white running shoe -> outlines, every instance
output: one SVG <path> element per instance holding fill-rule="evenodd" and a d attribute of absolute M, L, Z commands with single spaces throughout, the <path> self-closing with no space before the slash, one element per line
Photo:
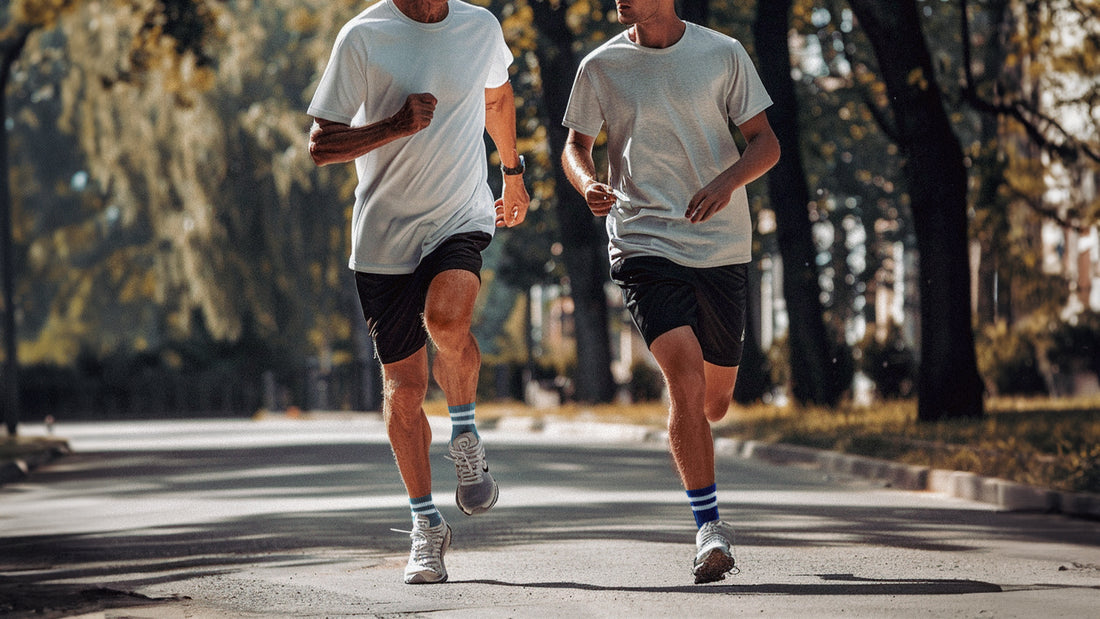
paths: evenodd
<path fill-rule="evenodd" d="M 404 573 L 404 583 L 409 584 L 444 583 L 448 577 L 444 562 L 444 555 L 450 545 L 452 533 L 451 528 L 445 521 L 434 527 L 429 526 L 428 517 L 418 514 L 414 519 L 413 528 L 409 533 L 412 542 L 409 560 Z"/>
<path fill-rule="evenodd" d="M 458 478 L 458 486 L 456 490 L 456 502 L 461 511 L 468 516 L 483 513 L 494 506 L 498 498 L 499 490 L 496 482 L 488 470 L 484 448 L 478 436 L 471 432 L 463 432 L 451 441 L 449 447 L 450 460 L 454 462 Z"/>
<path fill-rule="evenodd" d="M 697 552 L 693 566 L 693 572 L 696 584 L 707 583 L 724 579 L 726 574 L 735 569 L 735 562 L 732 552 L 732 548 L 734 532 L 732 526 L 719 520 L 705 523 L 698 531 L 696 539 L 697 545 Z"/>

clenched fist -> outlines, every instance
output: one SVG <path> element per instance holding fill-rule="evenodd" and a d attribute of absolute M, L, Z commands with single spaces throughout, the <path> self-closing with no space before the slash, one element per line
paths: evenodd
<path fill-rule="evenodd" d="M 401 109 L 391 118 L 394 127 L 401 135 L 412 135 L 429 126 L 432 120 L 437 101 L 436 97 L 429 93 L 409 94 Z"/>

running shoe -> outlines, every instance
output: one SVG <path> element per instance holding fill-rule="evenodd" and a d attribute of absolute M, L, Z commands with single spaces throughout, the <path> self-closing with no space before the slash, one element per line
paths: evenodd
<path fill-rule="evenodd" d="M 458 486 L 456 492 L 456 502 L 461 511 L 468 516 L 483 513 L 494 506 L 497 501 L 499 492 L 497 484 L 489 472 L 484 449 L 479 437 L 471 432 L 465 432 L 460 434 L 451 441 L 449 447 L 450 460 L 454 462 L 458 478 Z"/>
<path fill-rule="evenodd" d="M 693 566 L 693 572 L 696 584 L 714 582 L 724 579 L 726 574 L 735 569 L 735 561 L 732 553 L 733 533 L 733 527 L 727 523 L 716 520 L 704 524 L 697 532 L 697 552 Z"/>
<path fill-rule="evenodd" d="M 404 573 L 404 583 L 409 584 L 444 583 L 448 577 L 444 562 L 444 555 L 451 542 L 452 530 L 445 521 L 434 527 L 429 526 L 428 517 L 418 514 L 414 519 L 413 528 L 409 533 L 412 541 L 409 560 Z"/>

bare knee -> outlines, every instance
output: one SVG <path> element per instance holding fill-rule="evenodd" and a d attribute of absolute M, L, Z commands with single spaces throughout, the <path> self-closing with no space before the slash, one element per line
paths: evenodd
<path fill-rule="evenodd" d="M 705 376 L 701 368 L 697 368 L 686 365 L 685 366 L 668 368 L 664 373 L 666 384 L 669 392 L 670 400 L 674 403 L 691 404 L 698 408 L 703 402 L 706 385 Z"/>
<path fill-rule="evenodd" d="M 383 378 L 384 415 L 387 426 L 394 424 L 404 425 L 409 423 L 410 416 L 419 414 L 427 393 L 428 383 L 427 371 L 385 371 Z"/>
<path fill-rule="evenodd" d="M 470 330 L 471 326 L 471 316 L 467 315 L 452 308 L 433 308 L 425 311 L 425 325 L 427 330 L 436 346 L 444 350 L 449 350 L 463 346 L 472 335 Z"/>

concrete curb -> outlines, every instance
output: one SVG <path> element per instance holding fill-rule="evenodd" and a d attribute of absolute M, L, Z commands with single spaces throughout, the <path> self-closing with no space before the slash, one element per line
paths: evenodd
<path fill-rule="evenodd" d="M 786 444 L 772 444 L 749 440 L 720 438 L 715 441 L 716 455 L 758 459 L 780 464 L 811 465 L 825 472 L 883 481 L 887 486 L 912 491 L 929 491 L 953 497 L 995 505 L 1003 511 L 1060 513 L 1076 517 L 1100 519 L 1100 494 L 1063 492 L 1001 479 L 980 476 L 974 473 L 944 470 Z"/>

